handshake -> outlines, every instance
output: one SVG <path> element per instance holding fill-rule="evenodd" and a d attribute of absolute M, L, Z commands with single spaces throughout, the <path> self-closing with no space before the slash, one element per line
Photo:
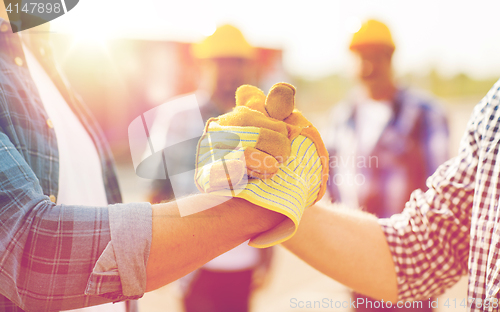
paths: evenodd
<path fill-rule="evenodd" d="M 258 88 L 248 85 L 240 86 L 236 92 L 236 106 L 232 112 L 208 120 L 204 133 L 198 143 L 196 160 L 195 183 L 200 191 L 217 195 L 242 198 L 262 207 L 286 215 L 286 219 L 275 227 L 251 239 L 249 245 L 256 247 L 265 248 L 282 242 L 292 237 L 296 231 L 305 208 L 317 202 L 325 193 L 328 176 L 328 154 L 317 129 L 298 111 L 294 109 L 295 89 L 291 84 L 279 83 L 273 86 L 267 96 Z"/>

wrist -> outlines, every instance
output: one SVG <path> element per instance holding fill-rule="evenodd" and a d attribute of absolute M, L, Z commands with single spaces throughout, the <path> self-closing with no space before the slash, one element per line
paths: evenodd
<path fill-rule="evenodd" d="M 233 197 L 228 202 L 230 209 L 239 210 L 242 212 L 237 215 L 242 217 L 245 221 L 248 226 L 248 230 L 251 237 L 268 230 L 274 227 L 284 220 L 286 216 L 267 209 L 263 208 L 248 201 L 244 199 Z"/>
<path fill-rule="evenodd" d="M 220 218 L 223 215 L 227 219 L 223 222 L 229 225 L 232 224 L 241 234 L 245 236 L 245 240 L 272 228 L 287 218 L 279 213 L 263 208 L 244 199 L 235 197 L 231 198 L 205 193 L 195 195 L 179 200 L 188 200 L 190 205 L 209 208 L 192 216 L 192 217 L 199 216 Z M 176 200 L 169 203 L 153 205 L 156 207 L 173 205 L 171 210 L 168 212 L 163 211 L 162 215 L 168 214 L 172 217 L 181 217 L 178 207 L 172 208 L 177 205 Z M 189 215 L 185 218 L 191 218 Z"/>

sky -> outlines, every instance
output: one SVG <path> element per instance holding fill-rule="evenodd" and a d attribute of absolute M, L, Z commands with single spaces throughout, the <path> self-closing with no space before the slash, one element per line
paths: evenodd
<path fill-rule="evenodd" d="M 452 0 L 422 0 L 416 1 L 396 0 L 290 1 L 255 0 L 251 1 L 221 0 L 217 1 L 161 0 L 80 0 L 77 6 L 65 15 L 51 22 L 51 27 L 54 32 L 69 33 L 82 40 L 104 42 L 109 38 L 120 37 L 195 42 L 214 32 L 217 25 L 229 23 L 240 28 L 250 43 L 256 46 L 284 49 L 284 66 L 290 73 L 308 78 L 319 78 L 335 73 L 352 74 L 353 57 L 347 48 L 352 35 L 367 18 L 374 18 L 385 22 L 391 30 L 396 46 L 394 65 L 397 74 L 424 74 L 434 67 L 443 75 L 450 76 L 463 72 L 476 78 L 500 77 L 500 0 L 478 0 L 472 1 Z"/>

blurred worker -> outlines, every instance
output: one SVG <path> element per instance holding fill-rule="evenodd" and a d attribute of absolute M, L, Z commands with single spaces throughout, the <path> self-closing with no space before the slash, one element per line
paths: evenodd
<path fill-rule="evenodd" d="M 270 264 L 272 248 L 258 249 L 251 247 L 245 243 L 211 261 L 202 268 L 190 274 L 181 280 L 185 310 L 189 312 L 200 312 L 247 311 L 254 278 L 259 281 L 263 280 L 266 271 Z M 195 58 L 200 61 L 201 71 L 201 88 L 203 92 L 198 92 L 197 96 L 204 123 L 210 118 L 229 112 L 235 105 L 235 93 L 237 88 L 244 84 L 255 84 L 257 75 L 255 68 L 255 50 L 246 40 L 240 31 L 236 27 L 229 25 L 219 26 L 214 34 L 199 43 L 192 46 L 192 53 Z M 167 142 L 173 142 L 180 137 L 185 137 L 186 133 L 192 133 L 196 136 L 202 133 L 203 129 L 191 124 L 186 123 L 183 118 L 175 117 L 167 128 L 166 138 Z M 176 199 L 169 179 L 155 181 L 150 197 L 153 202 Z M 191 176 L 184 181 L 176 180 L 176 195 L 182 194 L 199 193 Z M 194 164 L 196 151 L 193 145 L 193 148 L 184 148 L 178 156 L 180 161 L 187 159 Z M 203 94 L 209 95 L 203 100 Z"/>
<path fill-rule="evenodd" d="M 330 170 L 329 191 L 333 201 L 343 203 L 351 207 L 360 207 L 378 217 L 385 218 L 402 211 L 412 191 L 419 188 L 425 190 L 425 181 L 448 156 L 448 131 L 446 118 L 441 110 L 429 99 L 396 84 L 392 76 L 391 61 L 395 47 L 388 27 L 379 21 L 369 20 L 353 35 L 349 49 L 354 52 L 359 61 L 358 76 L 361 86 L 351 94 L 345 102 L 334 108 L 328 125 L 329 129 L 325 143 L 330 154 Z M 379 311 L 385 309 L 365 308 L 356 311 Z M 416 311 L 431 311 L 425 307 Z M 403 311 L 414 311 L 403 307 Z"/>

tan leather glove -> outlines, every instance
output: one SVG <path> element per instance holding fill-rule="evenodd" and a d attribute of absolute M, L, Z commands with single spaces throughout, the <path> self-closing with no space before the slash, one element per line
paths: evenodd
<path fill-rule="evenodd" d="M 250 245 L 256 247 L 268 247 L 282 242 L 290 238 L 295 233 L 305 208 L 319 200 L 325 193 L 328 176 L 328 155 L 318 131 L 300 112 L 294 109 L 295 89 L 291 84 L 279 83 L 273 86 L 267 96 L 258 88 L 248 85 L 241 86 L 236 92 L 236 106 L 232 112 L 211 119 L 207 122 L 204 135 L 199 142 L 197 156 L 197 167 L 195 175 L 195 181 L 200 191 L 226 196 L 231 196 L 243 198 L 255 204 L 282 214 L 289 217 L 274 228 L 251 239 Z"/>

